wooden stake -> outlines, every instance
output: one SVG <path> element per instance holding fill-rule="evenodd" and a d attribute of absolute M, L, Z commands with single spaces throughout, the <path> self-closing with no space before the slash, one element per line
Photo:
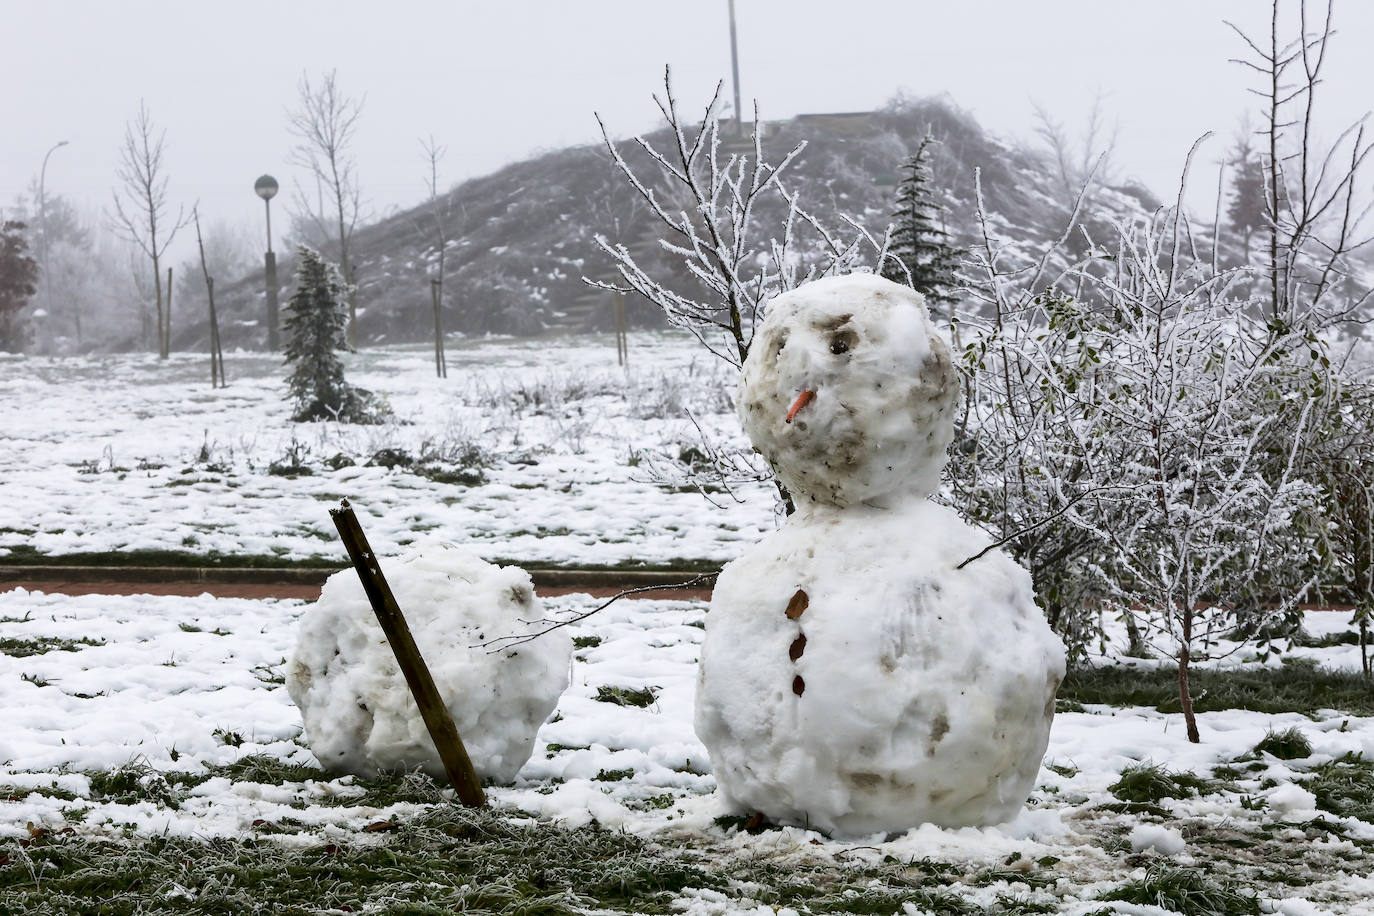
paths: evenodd
<path fill-rule="evenodd" d="M 434 325 L 436 372 L 438 377 L 443 378 L 447 377 L 441 315 L 442 297 L 442 281 L 438 279 L 431 279 L 431 291 Z"/>
<path fill-rule="evenodd" d="M 446 770 L 447 775 L 461 802 L 468 807 L 484 807 L 486 802 L 480 783 L 448 709 L 440 696 L 409 629 L 349 502 L 345 498 L 339 508 L 330 512 L 380 624 L 392 649 Z"/>
<path fill-rule="evenodd" d="M 173 268 L 168 266 L 167 273 L 166 320 L 165 327 L 164 355 L 170 351 L 173 287 Z"/>
<path fill-rule="evenodd" d="M 618 361 L 619 365 L 624 366 L 628 360 L 627 323 L 625 296 L 624 292 L 616 292 L 614 303 L 614 318 Z"/>

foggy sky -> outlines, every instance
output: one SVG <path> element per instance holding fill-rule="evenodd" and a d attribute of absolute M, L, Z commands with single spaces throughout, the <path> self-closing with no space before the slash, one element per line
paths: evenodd
<path fill-rule="evenodd" d="M 439 176 L 444 187 L 546 149 L 598 139 L 593 110 L 620 136 L 653 128 L 664 63 L 672 64 L 678 98 L 692 112 L 701 108 L 730 68 L 726 0 L 593 0 L 495 3 L 334 0 L 196 3 L 142 0 L 0 0 L 0 208 L 7 208 L 38 174 L 45 152 L 61 139 L 70 142 L 50 157 L 46 187 L 93 213 L 108 208 L 123 128 L 143 99 L 166 136 L 171 198 L 187 207 L 199 200 L 204 218 L 261 227 L 262 206 L 251 190 L 257 175 L 270 171 L 283 185 L 276 212 L 301 174 L 286 161 L 292 141 L 284 121 L 301 75 L 337 68 L 342 88 L 366 99 L 355 150 L 367 212 L 375 218 L 424 198 L 425 166 L 417 139 L 431 134 L 450 149 Z M 744 108 L 756 99 L 765 120 L 803 113 L 878 108 L 900 90 L 915 96 L 945 94 L 1002 137 L 1030 137 L 1035 101 L 1071 126 L 1083 121 L 1098 92 L 1117 127 L 1117 169 L 1170 198 L 1188 146 L 1204 131 L 1218 132 L 1202 156 L 1197 185 L 1215 184 L 1215 168 L 1252 99 L 1244 70 L 1226 61 L 1243 50 L 1222 19 L 1232 18 L 1257 37 L 1267 36 L 1268 3 L 1261 0 L 1155 0 L 1149 4 L 1090 0 L 886 0 L 737 0 Z M 1340 0 L 1322 124 L 1330 136 L 1369 106 L 1374 82 L 1374 3 Z M 274 229 L 286 229 L 285 213 L 274 212 Z"/>

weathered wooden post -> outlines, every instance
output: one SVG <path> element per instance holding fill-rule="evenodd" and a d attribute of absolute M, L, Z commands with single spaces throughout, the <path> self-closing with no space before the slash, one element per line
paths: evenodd
<path fill-rule="evenodd" d="M 442 281 L 436 278 L 430 280 L 434 325 L 436 372 L 438 377 L 447 378 L 446 359 L 444 347 L 441 315 L 442 299 Z"/>
<path fill-rule="evenodd" d="M 443 763 L 450 782 L 464 806 L 481 807 L 486 803 L 484 792 L 450 714 L 439 693 L 415 643 L 402 613 L 381 571 L 379 563 L 364 534 L 349 502 L 345 498 L 339 508 L 330 512 L 380 624 L 421 713 L 423 720 Z"/>
<path fill-rule="evenodd" d="M 625 296 L 624 292 L 616 292 L 614 302 L 614 316 L 618 361 L 619 365 L 624 366 L 628 360 L 627 324 Z"/>

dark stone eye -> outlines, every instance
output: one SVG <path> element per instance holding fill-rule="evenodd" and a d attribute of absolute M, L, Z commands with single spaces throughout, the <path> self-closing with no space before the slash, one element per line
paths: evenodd
<path fill-rule="evenodd" d="M 850 343 L 843 337 L 837 337 L 831 340 L 829 349 L 832 354 L 838 355 L 848 352 L 850 348 Z"/>

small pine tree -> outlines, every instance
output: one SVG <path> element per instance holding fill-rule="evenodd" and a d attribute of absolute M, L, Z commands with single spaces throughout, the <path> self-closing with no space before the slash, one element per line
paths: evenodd
<path fill-rule="evenodd" d="M 958 251 L 949 244 L 949 233 L 944 229 L 943 207 L 936 198 L 930 158 L 933 145 L 939 142 L 928 133 L 903 167 L 906 174 L 899 184 L 893 215 L 893 228 L 890 247 L 881 272 L 885 278 L 911 286 L 923 294 L 934 311 L 952 306 L 957 300 L 953 292 Z"/>
<path fill-rule="evenodd" d="M 20 351 L 25 343 L 26 331 L 21 313 L 34 293 L 38 270 L 36 262 L 27 252 L 27 241 L 24 234 L 25 223 L 17 221 L 0 222 L 0 350 Z"/>
<path fill-rule="evenodd" d="M 336 352 L 347 348 L 346 329 L 348 319 L 346 287 L 336 268 L 308 246 L 302 245 L 297 248 L 296 288 L 287 306 L 284 324 L 288 337 L 285 349 L 285 362 L 293 367 L 287 381 L 294 405 L 293 421 L 331 420 L 359 423 L 378 422 L 385 412 L 369 392 L 351 386 L 345 381 L 343 366 Z"/>
<path fill-rule="evenodd" d="M 1233 169 L 1231 196 L 1227 209 L 1227 218 L 1232 228 L 1241 235 L 1245 262 L 1249 261 L 1252 237 L 1255 231 L 1267 225 L 1266 174 L 1263 162 L 1251 145 L 1249 137 L 1241 136 L 1227 155 Z"/>

